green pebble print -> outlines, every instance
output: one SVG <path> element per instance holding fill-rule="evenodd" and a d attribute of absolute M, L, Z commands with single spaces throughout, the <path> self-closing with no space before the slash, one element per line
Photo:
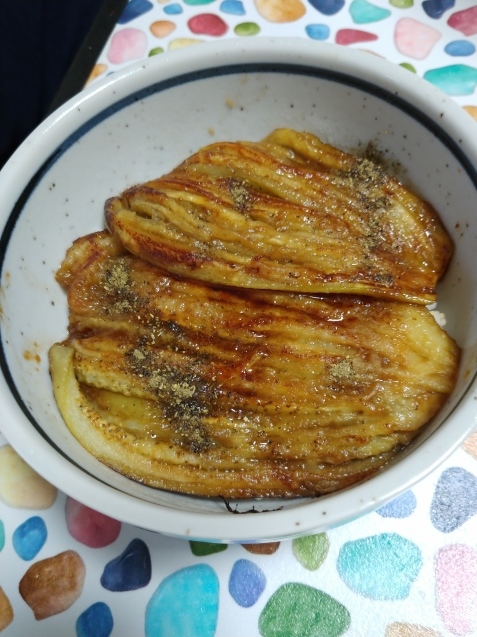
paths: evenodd
<path fill-rule="evenodd" d="M 236 25 L 234 29 L 234 33 L 238 36 L 253 36 L 259 34 L 261 29 L 259 25 L 253 22 L 245 22 Z"/>
<path fill-rule="evenodd" d="M 307 585 L 299 583 L 288 583 L 281 586 L 268 601 L 259 618 L 259 629 L 261 637 L 339 637 L 347 630 L 350 624 L 350 616 L 348 610 L 336 600 L 324 592 Z"/>
<path fill-rule="evenodd" d="M 414 0 L 389 0 L 390 5 L 395 7 L 398 8 L 404 9 L 413 7 L 414 3 Z"/>
<path fill-rule="evenodd" d="M 5 543 L 5 531 L 4 524 L 2 520 L 0 520 L 0 551 L 3 550 Z"/>
<path fill-rule="evenodd" d="M 404 62 L 399 65 L 400 66 L 414 73 L 417 73 L 417 71 L 415 67 L 410 63 L 406 62 Z"/>
<path fill-rule="evenodd" d="M 164 52 L 164 49 L 161 47 L 158 47 L 151 49 L 148 54 L 148 57 L 151 57 L 155 55 L 160 54 Z"/>
<path fill-rule="evenodd" d="M 317 570 L 321 565 L 327 556 L 330 544 L 327 536 L 324 532 L 320 534 L 294 539 L 292 543 L 292 550 L 295 557 L 300 564 L 306 569 L 312 571 Z"/>
<path fill-rule="evenodd" d="M 226 544 L 218 544 L 205 542 L 195 541 L 190 541 L 190 547 L 193 555 L 201 557 L 224 551 L 228 548 Z"/>

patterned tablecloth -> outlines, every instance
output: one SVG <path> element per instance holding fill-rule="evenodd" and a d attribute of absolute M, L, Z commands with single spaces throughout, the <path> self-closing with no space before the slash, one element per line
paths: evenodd
<path fill-rule="evenodd" d="M 379 510 L 329 532 L 290 541 L 260 545 L 216 545 L 168 538 L 115 521 L 83 506 L 53 488 L 24 464 L 0 434 L 0 631 L 6 636 L 151 637 L 315 637 L 443 637 L 477 635 L 477 434 L 472 435 L 448 461 L 423 482 Z M 420 75 L 441 88 L 477 119 L 477 3 L 467 0 L 130 0 L 98 59 L 89 81 L 93 82 L 141 58 L 208 40 L 276 35 L 299 36 L 369 50 Z"/>

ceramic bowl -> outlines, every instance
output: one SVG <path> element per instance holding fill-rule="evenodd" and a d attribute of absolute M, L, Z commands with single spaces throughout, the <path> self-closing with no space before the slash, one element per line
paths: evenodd
<path fill-rule="evenodd" d="M 114 518 L 172 536 L 218 542 L 256 542 L 283 539 L 326 530 L 379 507 L 423 478 L 459 446 L 473 429 L 477 407 L 476 361 L 477 347 L 477 126 L 467 113 L 444 94 L 414 74 L 366 52 L 306 40 L 257 38 L 253 40 L 234 39 L 190 47 L 138 63 L 91 86 L 54 113 L 23 144 L 0 173 L 1 273 L 1 429 L 12 447 L 42 476 L 75 499 Z M 278 126 L 306 130 L 350 152 L 372 143 L 400 168 L 400 178 L 436 207 L 455 242 L 456 253 L 438 293 L 439 309 L 446 315 L 446 328 L 463 350 L 456 389 L 439 415 L 403 454 L 374 477 L 347 490 L 321 498 L 241 503 L 236 510 L 263 510 L 256 515 L 230 513 L 222 501 L 189 497 L 147 488 L 113 472 L 92 458 L 67 431 L 53 398 L 46 354 L 51 344 L 66 336 L 67 312 L 65 296 L 53 277 L 70 243 L 80 235 L 103 228 L 103 202 L 128 186 L 162 175 L 200 147 L 214 140 L 260 139 Z"/>

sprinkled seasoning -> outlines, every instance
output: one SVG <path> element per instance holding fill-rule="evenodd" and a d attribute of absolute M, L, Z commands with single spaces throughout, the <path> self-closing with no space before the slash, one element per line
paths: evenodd
<path fill-rule="evenodd" d="M 252 194 L 247 184 L 244 180 L 234 178 L 230 178 L 226 180 L 229 193 L 232 199 L 233 205 L 235 209 L 241 212 L 245 212 L 249 208 L 252 201 Z"/>
<path fill-rule="evenodd" d="M 103 285 L 106 291 L 114 294 L 129 288 L 130 286 L 130 271 L 125 259 L 117 260 L 105 272 Z"/>
<path fill-rule="evenodd" d="M 361 211 L 360 218 L 363 233 L 360 242 L 364 251 L 363 258 L 366 269 L 371 270 L 375 267 L 374 263 L 376 259 L 374 254 L 376 250 L 383 246 L 383 241 L 389 242 L 388 215 L 392 207 L 392 201 L 390 197 L 383 194 L 383 187 L 388 177 L 379 163 L 374 162 L 374 155 L 372 150 L 368 150 L 364 157 L 357 158 L 352 167 L 346 171 L 340 171 L 338 175 L 338 183 L 355 194 Z M 379 275 L 373 277 L 376 283 L 385 286 L 392 286 L 394 277 L 380 271 Z M 395 250 L 400 249 L 397 243 L 390 246 Z"/>
<path fill-rule="evenodd" d="M 186 371 L 164 364 L 159 351 L 155 351 L 156 339 L 168 332 L 172 333 L 175 339 L 179 338 L 181 327 L 172 321 L 164 322 L 149 309 L 147 299 L 142 297 L 135 289 L 135 284 L 131 277 L 130 262 L 128 257 L 114 259 L 106 268 L 101 281 L 102 287 L 113 300 L 112 305 L 105 308 L 107 314 L 118 313 L 123 314 L 134 313 L 134 320 L 148 328 L 148 333 L 137 341 L 137 345 L 128 350 L 125 358 L 129 373 L 142 380 L 148 391 L 157 397 L 165 417 L 178 435 L 177 443 L 187 450 L 197 453 L 204 451 L 213 445 L 202 420 L 209 415 L 209 406 L 216 397 L 217 393 L 216 389 L 204 383 L 196 373 Z"/>
<path fill-rule="evenodd" d="M 158 356 L 144 345 L 140 344 L 128 351 L 126 358 L 131 372 L 144 379 L 148 388 L 163 404 L 164 414 L 174 429 L 180 436 L 178 443 L 190 451 L 197 453 L 204 451 L 212 446 L 212 442 L 203 421 L 209 414 L 209 403 L 217 395 L 214 389 L 204 384 L 198 376 L 192 373 L 183 372 L 160 361 Z"/>
<path fill-rule="evenodd" d="M 106 314 L 117 313 L 126 313 L 137 309 L 140 304 L 140 298 L 133 292 L 130 271 L 130 266 L 127 258 L 123 258 L 114 260 L 111 266 L 106 268 L 101 283 L 107 294 L 114 298 L 114 302 L 109 306 L 105 308 Z"/>
<path fill-rule="evenodd" d="M 334 388 L 338 388 L 343 385 L 351 383 L 355 381 L 357 377 L 356 369 L 352 360 L 348 357 L 346 357 L 330 364 L 327 367 L 327 374 Z"/>

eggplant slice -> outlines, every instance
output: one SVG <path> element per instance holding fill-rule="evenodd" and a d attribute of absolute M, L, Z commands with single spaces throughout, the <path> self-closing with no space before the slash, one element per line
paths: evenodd
<path fill-rule="evenodd" d="M 424 304 L 433 303 L 436 298 L 436 284 L 445 271 L 453 251 L 453 245 L 435 210 L 387 173 L 379 163 L 367 157 L 356 157 L 322 142 L 315 135 L 279 128 L 261 142 L 229 142 L 215 143 L 197 152 L 165 176 L 130 188 L 105 202 L 106 225 L 129 251 L 174 275 L 205 282 L 210 285 L 309 293 L 357 294 Z"/>
<path fill-rule="evenodd" d="M 182 493 L 229 498 L 315 496 L 339 490 L 372 475 L 410 442 L 440 409 L 455 386 L 460 349 L 423 305 L 344 294 L 305 294 L 268 290 L 218 288 L 188 279 L 176 278 L 126 249 L 108 230 L 82 237 L 71 246 L 56 276 L 68 292 L 69 338 L 50 349 L 50 367 L 56 401 L 68 427 L 90 453 L 111 468 L 146 485 Z"/>

